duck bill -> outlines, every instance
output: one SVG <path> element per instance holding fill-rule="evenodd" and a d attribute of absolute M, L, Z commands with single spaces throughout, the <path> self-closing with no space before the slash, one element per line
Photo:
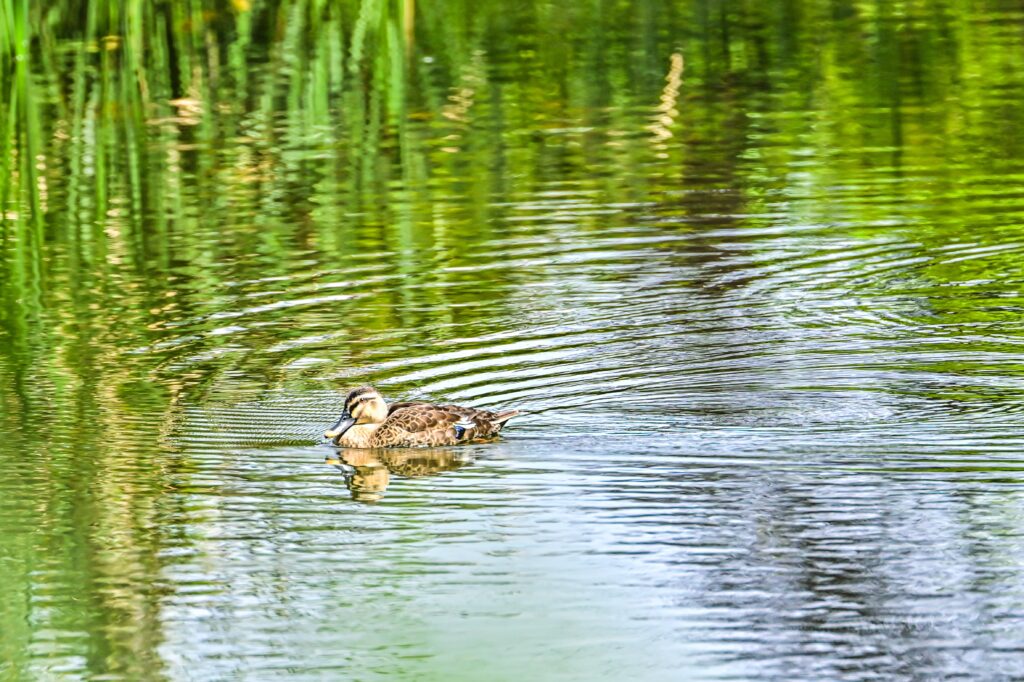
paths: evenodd
<path fill-rule="evenodd" d="M 330 440 L 337 446 L 340 439 L 344 434 L 348 430 L 356 424 L 356 419 L 345 412 L 333 426 L 324 433 L 324 437 Z"/>

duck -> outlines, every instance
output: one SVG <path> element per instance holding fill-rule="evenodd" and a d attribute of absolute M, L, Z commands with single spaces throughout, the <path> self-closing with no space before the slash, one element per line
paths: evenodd
<path fill-rule="evenodd" d="M 518 410 L 491 411 L 453 405 L 437 405 L 419 401 L 388 403 L 373 386 L 361 386 L 348 392 L 341 417 L 323 435 L 336 446 L 351 448 L 369 448 L 447 446 L 495 439 L 507 421 L 519 414 Z"/>

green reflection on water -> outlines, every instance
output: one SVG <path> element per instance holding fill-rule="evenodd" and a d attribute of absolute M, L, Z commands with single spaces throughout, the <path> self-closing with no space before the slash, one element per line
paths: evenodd
<path fill-rule="evenodd" d="M 268 387 L 319 388 L 342 367 L 380 366 L 374 380 L 400 375 L 386 363 L 425 356 L 456 340 L 528 327 L 533 287 L 558 280 L 526 247 L 565 236 L 586 246 L 640 221 L 656 226 L 668 259 L 698 260 L 669 241 L 682 234 L 710 250 L 717 242 L 701 230 L 834 225 L 853 253 L 896 239 L 912 244 L 888 272 L 869 256 L 796 273 L 827 289 L 837 273 L 872 284 L 857 291 L 860 307 L 904 293 L 921 307 L 900 310 L 909 325 L 941 321 L 937 336 L 1016 319 L 1022 299 L 1005 288 L 979 289 L 971 300 L 951 294 L 950 283 L 1021 281 L 1019 177 L 1024 61 L 1020 11 L 1004 2 L 594 2 L 579 3 L 283 1 L 68 2 L 0 2 L 0 259 L 0 473 L 0 583 L 0 671 L 30 678 L 34 659 L 51 658 L 73 672 L 140 677 L 164 668 L 160 612 L 167 544 L 189 543 L 178 489 L 195 464 L 166 442 L 186 405 L 258 395 Z M 1000 358 L 983 355 L 901 362 L 906 370 L 985 375 Z M 559 191 L 620 212 L 576 211 L 551 206 Z M 935 387 L 925 398 L 970 402 L 971 392 Z M 967 238 L 972 250 L 961 259 L 929 257 Z M 980 337 L 973 350 L 998 353 L 1006 339 Z M 249 333 L 242 348 L 231 330 L 235 319 Z M 764 240 L 750 248 L 771 253 L 779 244 Z M 594 267 L 593 280 L 620 276 Z M 546 201 L 538 217 L 524 203 Z M 284 294 L 267 295 L 277 277 Z"/>

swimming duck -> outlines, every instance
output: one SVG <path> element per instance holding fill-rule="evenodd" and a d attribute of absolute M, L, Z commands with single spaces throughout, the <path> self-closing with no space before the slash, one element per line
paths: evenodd
<path fill-rule="evenodd" d="M 341 417 L 324 435 L 337 446 L 362 448 L 438 446 L 460 444 L 488 439 L 496 436 L 507 421 L 520 413 L 517 409 L 495 412 L 453 405 L 435 405 L 423 402 L 401 402 L 388 405 L 377 391 L 368 385 L 351 390 L 347 395 Z"/>

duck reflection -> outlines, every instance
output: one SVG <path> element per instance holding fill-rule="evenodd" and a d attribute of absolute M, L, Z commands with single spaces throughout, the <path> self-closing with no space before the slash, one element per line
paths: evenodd
<path fill-rule="evenodd" d="M 464 450 L 453 448 L 425 448 L 421 449 L 344 449 L 327 457 L 326 462 L 340 470 L 353 499 L 362 502 L 375 502 L 381 499 L 389 484 L 392 474 L 407 477 L 423 477 L 457 469 L 473 461 Z"/>

